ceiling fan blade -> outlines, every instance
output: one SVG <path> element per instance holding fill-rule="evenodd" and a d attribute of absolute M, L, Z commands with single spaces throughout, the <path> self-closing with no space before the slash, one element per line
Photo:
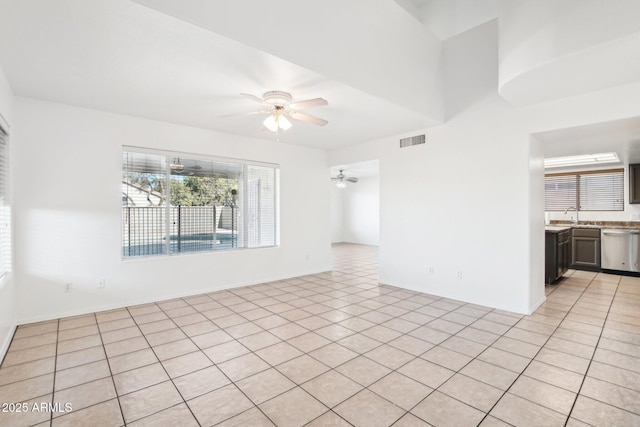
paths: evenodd
<path fill-rule="evenodd" d="M 244 93 L 240 93 L 241 96 L 244 96 L 253 100 L 256 102 L 261 103 L 261 104 L 265 102 L 264 101 L 263 99 L 252 94 Z"/>
<path fill-rule="evenodd" d="M 296 109 L 304 109 L 313 107 L 320 106 L 328 105 L 328 103 L 325 99 L 321 98 L 316 98 L 312 99 L 300 101 L 299 101 L 289 104 L 289 107 Z"/>
<path fill-rule="evenodd" d="M 352 177 L 349 177 L 345 178 L 345 181 L 353 183 L 357 183 L 358 182 L 358 178 Z"/>
<path fill-rule="evenodd" d="M 302 113 L 295 111 L 293 111 L 289 113 L 290 117 L 296 120 L 298 120 L 314 124 L 320 126 L 324 126 L 329 123 L 328 122 L 327 120 L 322 119 Z"/>

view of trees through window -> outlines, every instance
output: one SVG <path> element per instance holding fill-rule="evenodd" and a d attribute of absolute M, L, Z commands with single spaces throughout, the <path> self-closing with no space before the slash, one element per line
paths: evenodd
<path fill-rule="evenodd" d="M 238 248 L 272 246 L 276 244 L 277 166 L 211 160 L 190 155 L 177 156 L 151 152 L 123 151 L 122 203 L 123 207 L 123 256 L 141 256 Z"/>
<path fill-rule="evenodd" d="M 231 205 L 239 187 L 236 179 L 221 178 L 172 175 L 170 183 L 170 204 L 176 206 L 198 206 Z M 145 173 L 131 173 L 127 180 L 132 184 L 150 193 L 158 195 L 158 205 L 165 204 L 167 195 L 165 174 L 160 175 Z"/>

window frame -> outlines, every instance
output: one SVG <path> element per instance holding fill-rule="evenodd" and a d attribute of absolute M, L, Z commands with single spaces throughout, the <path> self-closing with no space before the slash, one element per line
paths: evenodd
<path fill-rule="evenodd" d="M 13 270 L 13 249 L 11 199 L 10 170 L 10 134 L 8 124 L 0 113 L 0 162 L 2 166 L 0 169 L 0 210 L 4 211 L 0 214 L 0 218 L 3 220 L 0 225 L 4 229 L 0 231 L 0 289 L 9 279 Z"/>
<path fill-rule="evenodd" d="M 125 222 L 122 216 L 123 210 L 126 206 L 121 201 L 120 206 L 121 215 L 120 254 L 123 261 L 146 259 L 153 259 L 159 257 L 204 254 L 252 249 L 265 249 L 276 248 L 280 246 L 280 164 L 266 162 L 216 156 L 205 154 L 122 145 L 122 159 L 127 153 L 162 156 L 168 159 L 177 158 L 216 163 L 226 163 L 242 167 L 242 182 L 238 183 L 246 189 L 248 178 L 247 170 L 251 167 L 259 167 L 273 170 L 273 244 L 268 244 L 256 246 L 250 246 L 248 242 L 246 223 L 248 219 L 247 191 L 240 192 L 237 206 L 242 222 L 242 245 L 229 248 L 215 248 L 207 250 L 181 251 L 171 251 L 168 240 L 163 251 L 159 253 L 150 253 L 139 255 L 126 255 L 124 242 Z M 177 206 L 171 205 L 171 184 L 172 176 L 170 162 L 166 162 L 166 168 L 163 174 L 163 180 L 166 184 L 166 203 L 161 205 L 165 212 L 164 228 L 166 236 L 171 236 L 170 229 L 171 216 L 169 211 Z M 123 160 L 121 166 L 121 174 L 124 175 L 126 166 Z M 125 183 L 123 175 L 121 181 Z"/>

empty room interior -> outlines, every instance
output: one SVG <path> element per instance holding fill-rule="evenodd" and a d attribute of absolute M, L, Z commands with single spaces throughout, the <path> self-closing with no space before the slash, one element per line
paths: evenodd
<path fill-rule="evenodd" d="M 324 1 L 0 0 L 0 426 L 23 426 L 631 426 L 640 424 L 640 2 L 615 0 L 331 0 Z"/>

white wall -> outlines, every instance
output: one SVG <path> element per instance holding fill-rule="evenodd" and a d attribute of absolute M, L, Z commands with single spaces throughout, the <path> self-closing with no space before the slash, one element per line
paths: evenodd
<path fill-rule="evenodd" d="M 398 139 L 415 133 L 390 137 L 330 152 L 329 164 L 346 164 L 380 158 L 380 280 L 385 283 L 470 302 L 523 313 L 532 312 L 544 299 L 543 271 L 544 267 L 543 187 L 542 148 L 530 135 L 539 132 L 640 115 L 640 83 L 533 106 L 515 108 L 497 95 L 496 23 L 492 22 L 448 40 L 444 48 L 447 99 L 451 101 L 456 113 L 445 125 L 426 129 L 427 144 L 398 149 Z M 491 77 L 476 82 L 485 89 L 474 88 L 474 99 L 458 91 L 465 87 L 463 81 L 478 74 Z M 446 71 L 462 65 L 471 76 Z M 398 206 L 404 207 L 400 221 L 397 215 Z M 469 63 L 469 58 L 479 58 L 477 63 Z"/>
<path fill-rule="evenodd" d="M 332 181 L 331 185 L 331 206 L 332 243 L 343 242 L 370 245 L 379 245 L 380 227 L 380 184 L 379 177 L 359 178 L 359 182 L 355 184 L 347 184 L 346 188 L 338 189 Z"/>
<path fill-rule="evenodd" d="M 15 302 L 15 285 L 14 274 L 9 274 L 0 284 L 0 361 L 1 361 L 10 343 L 16 325 Z M 0 66 L 0 127 L 11 126 L 13 122 L 12 117 L 12 107 L 13 95 L 9 84 Z M 11 134 L 11 129 L 5 129 Z M 13 167 L 12 163 L 9 167 Z M 12 146 L 14 141 L 11 141 Z"/>
<path fill-rule="evenodd" d="M 345 242 L 344 231 L 344 191 L 336 186 L 332 180 L 329 185 L 330 186 L 331 200 L 331 242 L 336 243 Z"/>
<path fill-rule="evenodd" d="M 318 150 L 248 138 L 25 98 L 15 97 L 14 109 L 15 175 L 16 280 L 19 285 L 17 314 L 19 323 L 94 311 L 98 310 L 329 270 L 330 256 L 329 190 L 326 185 L 326 153 Z M 280 164 L 281 218 L 280 247 L 123 260 L 120 255 L 121 209 L 121 157 L 122 145 L 174 150 L 230 158 L 239 158 Z M 64 283 L 73 283 L 73 292 L 63 293 Z M 97 281 L 106 278 L 106 289 L 97 289 Z"/>
<path fill-rule="evenodd" d="M 380 185 L 378 177 L 367 177 L 365 178 L 360 178 L 358 183 L 354 184 L 348 184 L 344 191 L 343 223 L 344 231 L 344 241 L 346 242 L 370 245 L 379 245 L 380 213 Z M 397 214 L 401 215 L 401 206 Z"/>

